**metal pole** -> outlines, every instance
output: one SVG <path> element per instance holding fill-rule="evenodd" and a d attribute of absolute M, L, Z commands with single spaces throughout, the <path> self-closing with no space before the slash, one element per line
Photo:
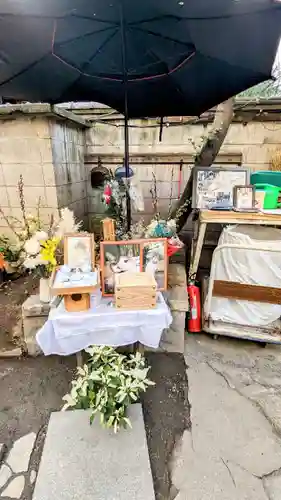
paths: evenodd
<path fill-rule="evenodd" d="M 124 142 L 124 161 L 126 180 L 126 201 L 127 223 L 127 231 L 130 231 L 131 223 L 131 202 L 129 192 L 129 142 L 128 114 L 128 99 L 127 90 L 128 79 L 126 61 L 126 36 L 124 22 L 122 5 L 120 2 L 120 20 L 121 28 L 122 50 L 123 76 L 124 78 Z"/>

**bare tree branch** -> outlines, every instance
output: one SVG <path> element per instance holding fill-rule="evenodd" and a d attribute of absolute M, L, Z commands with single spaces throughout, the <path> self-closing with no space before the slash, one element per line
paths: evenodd
<path fill-rule="evenodd" d="M 212 128 L 204 141 L 200 150 L 195 158 L 194 165 L 197 166 L 203 166 L 207 167 L 212 165 L 223 143 L 234 115 L 234 98 L 232 98 L 222 103 L 217 107 Z M 180 212 L 181 214 L 177 221 L 177 227 L 180 232 L 192 210 L 191 203 L 186 204 L 187 200 L 192 198 L 192 187 L 193 175 L 191 170 L 191 175 L 177 204 L 172 213 L 171 218 L 175 217 L 181 207 L 185 204 L 186 208 L 185 210 Z"/>

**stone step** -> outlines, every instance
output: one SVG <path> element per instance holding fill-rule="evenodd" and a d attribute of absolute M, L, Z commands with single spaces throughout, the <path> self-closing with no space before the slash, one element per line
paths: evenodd
<path fill-rule="evenodd" d="M 116 435 L 112 430 L 102 429 L 97 418 L 91 427 L 89 422 L 90 411 L 78 410 L 52 413 L 48 428 L 34 493 L 33 500 L 142 500 L 155 500 L 153 485 L 141 404 L 135 404 L 130 407 L 129 415 L 133 428 L 119 431 Z"/>

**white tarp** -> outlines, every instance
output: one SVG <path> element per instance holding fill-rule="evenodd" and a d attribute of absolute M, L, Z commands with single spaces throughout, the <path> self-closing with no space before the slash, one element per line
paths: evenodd
<path fill-rule="evenodd" d="M 260 226 L 246 225 L 238 225 L 229 227 L 224 229 L 219 240 L 218 246 L 226 244 L 232 244 L 251 247 L 246 250 L 234 248 L 224 248 L 213 256 L 212 265 L 212 271 L 214 276 L 214 280 L 223 280 L 243 283 L 247 284 L 281 288 L 281 231 L 278 229 Z M 218 298 L 212 297 L 209 313 L 212 319 L 244 325 L 261 326 L 269 325 L 281 317 L 281 305 Z M 261 248 L 268 248 L 276 250 L 276 252 L 271 252 L 265 251 Z M 251 250 L 255 248 L 260 250 Z"/>

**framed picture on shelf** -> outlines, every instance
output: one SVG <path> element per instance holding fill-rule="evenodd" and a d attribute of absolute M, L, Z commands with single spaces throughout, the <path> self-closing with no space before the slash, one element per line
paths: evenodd
<path fill-rule="evenodd" d="M 234 187 L 233 192 L 233 209 L 237 211 L 250 211 L 257 210 L 255 202 L 255 189 L 253 185 L 245 185 L 239 186 L 239 185 Z"/>
<path fill-rule="evenodd" d="M 95 267 L 95 248 L 94 235 L 89 233 L 84 233 L 70 233 L 64 236 L 64 263 L 71 268 L 79 268 L 93 270 Z"/>
<path fill-rule="evenodd" d="M 142 255 L 141 244 L 142 240 L 125 240 L 123 241 L 104 241 L 100 243 L 100 256 L 101 272 L 102 294 L 105 296 L 110 296 L 114 295 L 115 279 L 116 274 L 127 272 L 140 272 L 142 269 Z"/>
<path fill-rule="evenodd" d="M 233 207 L 233 192 L 235 185 L 244 186 L 249 184 L 249 171 L 246 167 L 219 165 L 206 167 L 193 167 L 193 181 L 192 204 L 192 208 L 202 210 L 206 210 L 214 208 L 219 209 L 227 209 L 231 210 Z"/>
<path fill-rule="evenodd" d="M 158 286 L 158 290 L 163 291 L 167 290 L 168 272 L 168 243 L 166 238 L 160 238 L 156 239 L 146 239 L 142 240 L 141 248 L 142 250 L 142 255 L 143 271 L 151 272 L 154 276 Z"/>

